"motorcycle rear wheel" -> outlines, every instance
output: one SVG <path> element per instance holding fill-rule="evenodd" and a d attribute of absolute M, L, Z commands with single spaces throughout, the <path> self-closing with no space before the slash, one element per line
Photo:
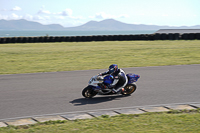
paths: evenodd
<path fill-rule="evenodd" d="M 129 84 L 124 87 L 124 91 L 121 92 L 122 95 L 131 95 L 136 89 L 136 85 L 134 84 Z"/>
<path fill-rule="evenodd" d="M 91 86 L 87 86 L 87 87 L 83 89 L 82 94 L 85 98 L 90 98 L 94 97 L 97 93 L 98 92 L 93 91 Z"/>

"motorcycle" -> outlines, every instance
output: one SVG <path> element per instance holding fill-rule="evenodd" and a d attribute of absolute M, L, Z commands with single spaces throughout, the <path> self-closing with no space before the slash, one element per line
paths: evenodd
<path fill-rule="evenodd" d="M 87 98 L 91 98 L 98 94 L 99 95 L 111 95 L 116 94 L 112 92 L 112 88 L 106 88 L 103 86 L 107 85 L 105 86 L 109 85 L 113 83 L 113 77 L 112 75 L 108 75 L 104 77 L 99 75 L 95 75 L 97 76 L 93 76 L 89 81 L 88 86 L 83 89 L 82 92 L 83 97 Z M 123 95 L 128 96 L 126 95 L 130 95 L 135 91 L 137 87 L 135 82 L 140 78 L 140 76 L 135 74 L 130 73 L 126 75 L 128 79 L 128 81 L 125 87 L 120 90 L 119 92 Z"/>

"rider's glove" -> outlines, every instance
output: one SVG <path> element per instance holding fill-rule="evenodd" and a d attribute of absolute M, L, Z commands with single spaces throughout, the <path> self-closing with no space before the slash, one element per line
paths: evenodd
<path fill-rule="evenodd" d="M 102 73 L 99 73 L 98 76 L 102 76 Z"/>

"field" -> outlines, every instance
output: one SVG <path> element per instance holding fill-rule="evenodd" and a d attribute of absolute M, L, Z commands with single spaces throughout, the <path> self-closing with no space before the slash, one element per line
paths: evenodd
<path fill-rule="evenodd" d="M 174 111 L 155 113 L 146 113 L 138 115 L 121 115 L 110 117 L 105 115 L 97 118 L 83 120 L 67 121 L 51 121 L 34 125 L 26 126 L 10 127 L 0 128 L 0 133 L 56 133 L 134 133 L 132 132 L 139 133 L 176 133 L 198 133 L 200 130 L 200 111 L 198 108 L 197 110 L 183 111 Z"/>
<path fill-rule="evenodd" d="M 175 41 L 117 41 L 95 42 L 73 42 L 51 43 L 35 43 L 13 44 L 0 44 L 0 74 L 9 74 L 30 73 L 47 72 L 68 71 L 79 70 L 102 69 L 107 69 L 109 65 L 114 63 L 119 65 L 120 68 L 131 67 L 141 67 L 152 66 L 173 65 L 198 64 L 200 63 L 200 40 L 185 41 L 181 40 L 182 41 Z"/>

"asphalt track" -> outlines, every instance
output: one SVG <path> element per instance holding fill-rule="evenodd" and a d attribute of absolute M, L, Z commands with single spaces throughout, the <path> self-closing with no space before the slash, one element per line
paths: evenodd
<path fill-rule="evenodd" d="M 138 87 L 136 91 L 130 96 L 125 97 L 120 95 L 116 96 L 97 96 L 92 99 L 86 99 L 82 97 L 81 92 L 84 87 L 87 86 L 88 81 L 92 76 L 106 70 L 93 70 L 79 71 L 57 72 L 46 73 L 24 74 L 4 75 L 0 75 L 0 119 L 38 115 L 58 113 L 100 109 L 115 108 L 135 106 L 140 106 L 160 104 L 178 103 L 191 102 L 195 102 L 200 101 L 200 64 L 195 65 L 164 66 L 156 67 L 146 67 L 126 68 L 124 69 L 126 73 L 133 73 L 138 74 L 142 77 L 138 80 L 137 85 Z"/>

